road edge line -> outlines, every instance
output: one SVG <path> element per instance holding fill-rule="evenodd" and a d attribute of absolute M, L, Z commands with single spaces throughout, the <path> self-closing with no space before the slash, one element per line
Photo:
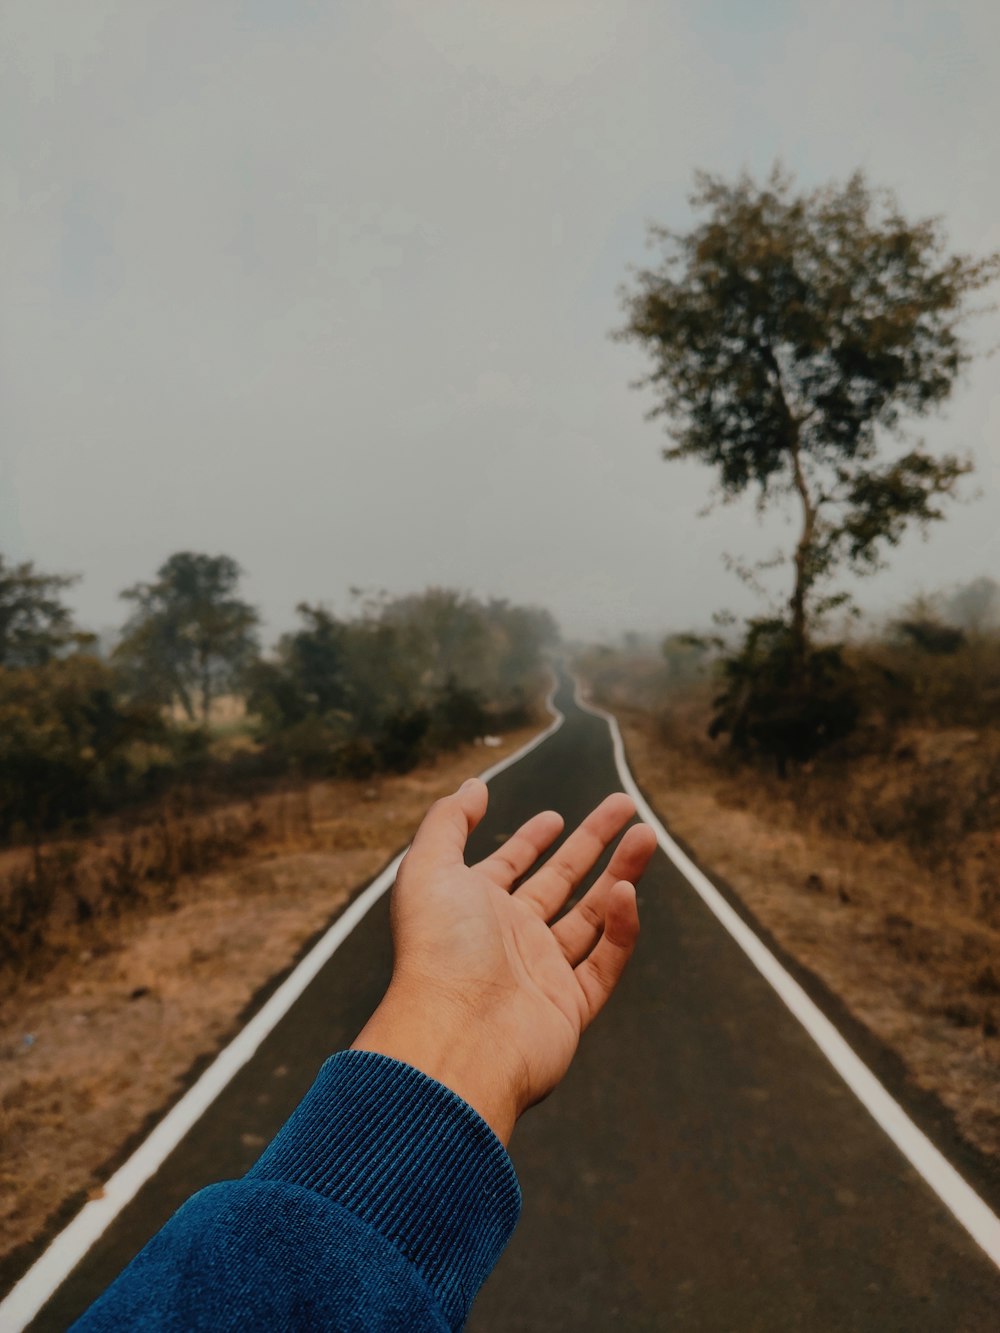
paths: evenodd
<path fill-rule="evenodd" d="M 774 990 L 867 1111 L 990 1260 L 1000 1269 L 1000 1219 L 917 1125 L 761 939 L 672 838 L 645 799 L 628 766 L 622 734 L 616 717 L 584 699 L 577 679 L 574 697 L 577 707 L 607 722 L 611 734 L 615 763 L 624 789 L 634 800 L 641 818 L 652 827 L 663 851 Z"/>
<path fill-rule="evenodd" d="M 43 1308 L 125 1206 L 146 1183 L 244 1065 L 253 1057 L 260 1045 L 393 882 L 406 847 L 338 917 L 247 1024 L 230 1041 L 105 1184 L 101 1196 L 86 1203 L 0 1301 L 0 1328 L 6 1333 L 20 1333 Z M 544 704 L 553 720 L 548 727 L 513 753 L 478 775 L 485 783 L 525 757 L 557 731 L 566 719 L 553 701 L 559 684 L 555 680 Z"/>

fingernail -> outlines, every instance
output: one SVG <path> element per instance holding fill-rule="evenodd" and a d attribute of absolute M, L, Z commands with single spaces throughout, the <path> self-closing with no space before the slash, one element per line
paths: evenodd
<path fill-rule="evenodd" d="M 478 780 L 474 778 L 470 778 L 465 780 L 459 789 L 460 792 L 472 789 L 477 786 Z"/>

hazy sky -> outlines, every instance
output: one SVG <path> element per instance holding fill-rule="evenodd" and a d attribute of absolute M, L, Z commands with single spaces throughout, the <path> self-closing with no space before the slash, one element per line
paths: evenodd
<path fill-rule="evenodd" d="M 699 519 L 712 476 L 701 467 L 661 462 L 661 428 L 642 419 L 651 401 L 627 387 L 645 369 L 641 350 L 606 337 L 621 318 L 616 290 L 630 262 L 643 262 L 648 220 L 684 225 L 693 169 L 764 172 L 777 155 L 811 185 L 863 167 L 913 214 L 943 213 L 954 245 L 977 252 L 1000 247 L 1000 7 L 995 0 L 453 0 L 5 0 L 0 11 L 0 550 L 85 577 L 74 598 L 86 625 L 119 623 L 118 593 L 180 548 L 236 556 L 272 633 L 290 625 L 297 600 L 324 600 L 345 611 L 350 584 L 405 592 L 436 583 L 548 605 L 571 634 L 703 625 L 714 608 L 751 606 L 720 556 L 765 554 L 791 532 L 779 520 L 760 527 L 750 503 Z M 980 495 L 922 542 L 910 539 L 863 598 L 874 606 L 1000 568 L 1000 358 L 979 362 L 944 413 L 920 428 L 929 444 L 975 454 Z M 994 315 L 976 325 L 982 345 L 1000 343 L 1000 320 Z"/>

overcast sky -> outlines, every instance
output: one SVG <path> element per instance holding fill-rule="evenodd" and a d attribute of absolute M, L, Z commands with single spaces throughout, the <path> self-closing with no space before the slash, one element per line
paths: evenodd
<path fill-rule="evenodd" d="M 234 555 L 271 634 L 289 626 L 297 600 L 324 600 L 343 612 L 351 584 L 406 592 L 436 583 L 550 606 L 570 634 L 704 625 L 713 609 L 752 607 L 721 555 L 765 555 L 792 532 L 778 519 L 761 527 L 750 503 L 699 518 L 712 477 L 697 465 L 663 463 L 661 427 L 643 420 L 651 401 L 627 386 L 645 369 L 640 348 L 607 338 L 621 317 L 616 288 L 645 251 L 647 221 L 685 225 L 693 169 L 763 174 L 778 155 L 809 185 L 859 168 L 896 191 L 908 215 L 943 214 L 953 244 L 976 253 L 1000 247 L 1000 7 L 995 0 L 440 0 L 5 0 L 0 11 L 0 393 L 0 550 L 84 576 L 74 598 L 83 623 L 99 628 L 122 620 L 117 594 L 179 548 Z M 979 495 L 923 542 L 909 539 L 862 597 L 872 607 L 1000 569 L 1000 358 L 978 362 L 943 413 L 920 428 L 929 445 L 975 455 Z M 1000 342 L 995 315 L 976 325 L 982 346 Z"/>

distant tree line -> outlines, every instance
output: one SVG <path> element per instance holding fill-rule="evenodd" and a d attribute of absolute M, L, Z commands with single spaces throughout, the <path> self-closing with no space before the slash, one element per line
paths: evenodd
<path fill-rule="evenodd" d="M 814 687 L 790 706 L 771 663 L 754 656 L 764 651 L 752 634 L 739 644 L 721 633 L 669 633 L 660 644 L 662 671 L 655 680 L 673 694 L 715 682 L 714 715 L 730 705 L 734 685 L 753 693 L 757 711 L 734 716 L 732 739 L 737 755 L 784 755 L 784 767 L 827 750 L 834 761 L 893 748 L 906 728 L 920 727 L 993 729 L 1000 718 L 1000 582 L 983 575 L 945 593 L 917 596 L 897 614 L 855 632 L 834 653 L 818 645 L 811 655 Z M 845 726 L 831 734 L 829 721 L 839 698 Z M 615 663 L 609 656 L 602 665 L 606 678 L 614 677 Z M 811 740 L 818 732 L 825 740 L 821 747 Z"/>
<path fill-rule="evenodd" d="M 176 783 L 209 782 L 216 788 L 283 775 L 367 777 L 380 771 L 405 771 L 433 753 L 528 720 L 537 701 L 547 655 L 559 636 L 549 613 L 440 588 L 402 597 L 357 597 L 353 614 L 341 619 L 323 605 L 299 604 L 300 627 L 284 635 L 270 653 L 261 653 L 258 611 L 239 596 L 240 566 L 230 557 L 180 551 L 165 561 L 151 581 L 134 584 L 121 594 L 132 608 L 115 645 L 108 654 L 98 653 L 96 636 L 77 627 L 63 597 L 76 578 L 41 572 L 30 562 L 12 563 L 0 555 L 0 838 L 25 841 L 152 797 Z M 223 727 L 212 719 L 223 695 L 244 702 L 246 714 Z"/>
<path fill-rule="evenodd" d="M 893 615 L 858 626 L 839 650 L 853 686 L 851 731 L 823 748 L 823 764 L 799 765 L 798 776 L 806 771 L 850 771 L 850 760 L 907 751 L 914 733 L 953 730 L 958 737 L 997 735 L 1000 718 L 1000 581 L 985 575 L 937 593 L 918 595 Z M 630 703 L 663 716 L 679 717 L 690 707 L 698 717 L 710 700 L 713 713 L 720 709 L 719 686 L 728 687 L 733 678 L 733 661 L 746 662 L 747 646 L 734 625 L 727 631 L 670 632 L 657 643 L 654 636 L 625 635 L 619 650 L 608 644 L 586 651 L 579 663 L 601 699 L 613 707 Z M 794 718 L 788 722 L 788 736 L 781 735 L 782 700 L 776 692 L 768 702 L 769 742 L 785 741 L 787 765 L 796 762 Z M 739 737 L 728 758 L 773 754 L 773 749 L 754 748 L 756 736 Z M 998 766 L 987 782 L 992 799 L 1000 802 L 1000 770 Z M 830 695 L 816 691 L 816 708 L 830 708 Z M 767 678 L 763 673 L 754 685 L 761 698 Z M 1000 827 L 1000 803 L 993 824 Z"/>

